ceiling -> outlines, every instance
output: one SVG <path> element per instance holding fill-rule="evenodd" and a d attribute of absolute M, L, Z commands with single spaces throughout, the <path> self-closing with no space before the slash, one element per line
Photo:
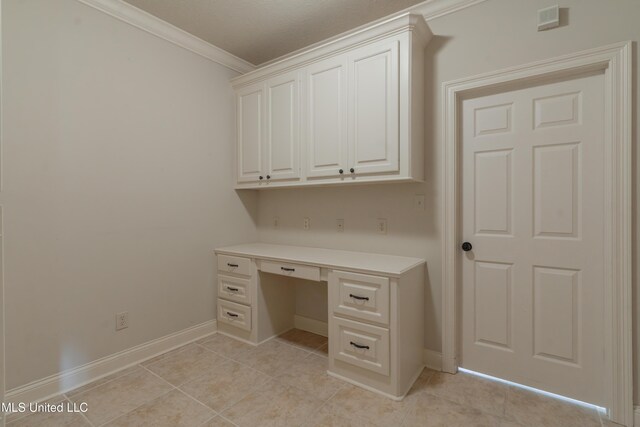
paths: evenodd
<path fill-rule="evenodd" d="M 124 0 L 135 6 L 255 65 L 260 64 L 393 13 L 422 2 L 423 0 Z"/>

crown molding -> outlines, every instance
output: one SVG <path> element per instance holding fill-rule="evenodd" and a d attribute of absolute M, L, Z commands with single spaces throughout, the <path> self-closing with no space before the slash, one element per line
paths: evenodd
<path fill-rule="evenodd" d="M 252 64 L 183 30 L 176 27 L 132 5 L 121 0 L 76 0 L 82 3 L 169 42 L 188 50 L 203 57 L 240 73 L 245 73 L 257 68 Z"/>
<path fill-rule="evenodd" d="M 238 76 L 231 79 L 232 86 L 236 89 L 285 72 L 305 66 L 309 64 L 363 45 L 368 44 L 377 40 L 407 31 L 413 32 L 418 36 L 416 42 L 426 45 L 433 35 L 424 20 L 421 14 L 403 13 L 392 15 L 333 37 L 260 65 L 257 69 L 249 73 Z"/>
<path fill-rule="evenodd" d="M 415 5 L 407 10 L 413 13 L 421 13 L 426 21 L 438 18 L 450 14 L 486 1 L 488 0 L 429 0 Z"/>
<path fill-rule="evenodd" d="M 303 54 L 326 46 L 352 36 L 358 33 L 381 25 L 402 16 L 414 14 L 422 15 L 425 21 L 427 21 L 451 14 L 483 2 L 488 0 L 427 0 L 407 8 L 339 34 L 273 59 L 257 65 L 257 69 L 275 64 Z"/>

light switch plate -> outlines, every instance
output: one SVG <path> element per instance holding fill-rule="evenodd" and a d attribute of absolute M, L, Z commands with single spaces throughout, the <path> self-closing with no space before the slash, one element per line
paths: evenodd
<path fill-rule="evenodd" d="M 310 219 L 307 217 L 305 217 L 303 222 L 303 226 L 304 230 L 309 230 L 310 226 Z"/>
<path fill-rule="evenodd" d="M 425 196 L 422 194 L 416 194 L 414 198 L 414 207 L 418 210 L 425 210 Z"/>
<path fill-rule="evenodd" d="M 337 224 L 337 232 L 344 232 L 344 219 L 337 219 L 336 226 Z"/>

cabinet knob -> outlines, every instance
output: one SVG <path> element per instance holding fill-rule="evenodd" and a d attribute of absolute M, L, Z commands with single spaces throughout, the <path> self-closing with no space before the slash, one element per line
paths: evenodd
<path fill-rule="evenodd" d="M 259 180 L 263 180 L 263 176 L 259 176 Z"/>
<path fill-rule="evenodd" d="M 353 173 L 355 172 L 355 169 L 354 168 L 350 168 L 350 172 Z"/>
<path fill-rule="evenodd" d="M 339 169 L 339 174 L 343 174 L 344 173 L 343 169 Z"/>
<path fill-rule="evenodd" d="M 269 175 L 267 175 L 266 178 L 269 179 L 272 177 Z"/>

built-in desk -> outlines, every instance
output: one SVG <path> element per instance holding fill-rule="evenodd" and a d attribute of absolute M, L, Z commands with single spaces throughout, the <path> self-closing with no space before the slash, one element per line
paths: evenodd
<path fill-rule="evenodd" d="M 217 307 L 218 331 L 256 345 L 292 328 L 295 314 L 295 293 L 291 286 L 295 278 L 328 282 L 328 302 L 329 374 L 395 399 L 402 399 L 423 368 L 424 306 L 424 280 L 425 260 L 415 258 L 328 249 L 257 243 L 250 243 L 216 249 L 218 272 L 218 294 Z"/>

